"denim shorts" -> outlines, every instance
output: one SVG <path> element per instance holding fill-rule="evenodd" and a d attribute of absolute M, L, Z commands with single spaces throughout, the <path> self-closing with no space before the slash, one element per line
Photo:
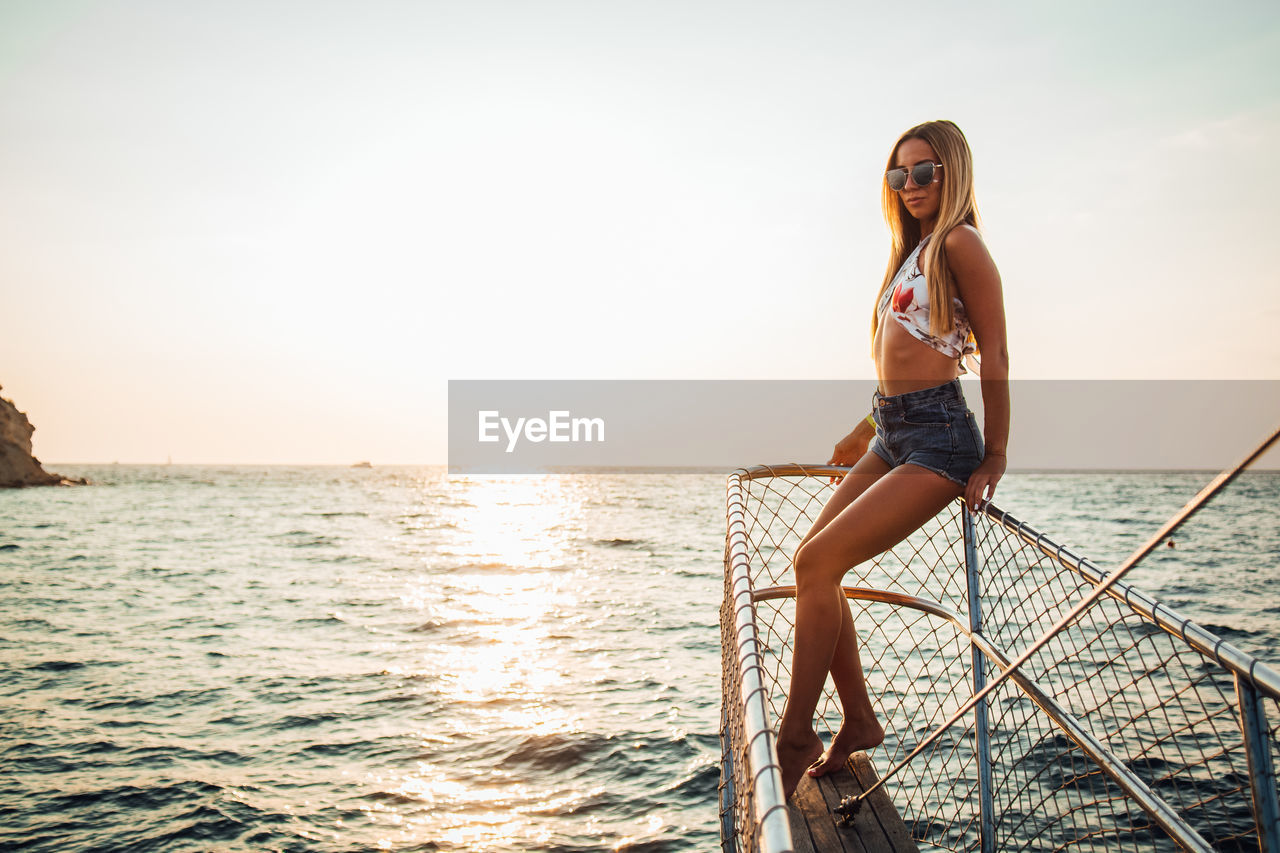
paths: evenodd
<path fill-rule="evenodd" d="M 877 391 L 873 397 L 872 415 L 876 425 L 876 435 L 869 448 L 893 468 L 907 463 L 927 469 L 963 486 L 984 456 L 984 443 L 976 421 L 964 398 L 958 378 L 946 384 L 893 396 L 883 396 Z"/>

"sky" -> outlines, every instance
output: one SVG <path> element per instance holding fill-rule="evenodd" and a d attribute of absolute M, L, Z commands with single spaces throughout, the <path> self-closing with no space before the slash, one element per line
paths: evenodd
<path fill-rule="evenodd" d="M 48 463 L 444 463 L 449 379 L 862 379 L 874 376 L 867 343 L 871 307 L 889 251 L 878 199 L 885 161 L 899 133 L 924 119 L 951 118 L 972 145 L 985 236 L 1004 280 L 1012 376 L 1021 379 L 1280 379 L 1280 298 L 1273 250 L 1280 221 L 1280 5 L 1273 2 L 874 3 L 551 0 L 440 2 L 0 2 L 0 387 L 36 424 L 35 454 Z"/>

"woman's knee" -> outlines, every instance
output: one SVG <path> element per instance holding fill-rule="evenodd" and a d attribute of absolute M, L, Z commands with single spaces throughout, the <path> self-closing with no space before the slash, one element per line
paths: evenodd
<path fill-rule="evenodd" d="M 798 592 L 809 586 L 837 584 L 848 567 L 840 565 L 835 557 L 819 545 L 815 546 L 815 542 L 811 541 L 804 544 L 797 550 L 793 563 Z"/>

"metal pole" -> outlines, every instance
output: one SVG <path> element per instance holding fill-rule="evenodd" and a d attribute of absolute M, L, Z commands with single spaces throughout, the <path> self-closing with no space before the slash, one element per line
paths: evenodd
<path fill-rule="evenodd" d="M 980 572 L 973 516 L 965 506 L 961 510 L 965 551 L 965 564 L 968 593 L 968 605 L 973 687 L 976 696 L 986 685 L 986 658 L 972 638 L 982 631 L 982 618 Z M 995 840 L 990 737 L 987 700 L 983 698 L 975 706 L 975 748 L 979 770 L 980 836 L 982 853 L 995 853 Z"/>
<path fill-rule="evenodd" d="M 1264 853 L 1280 853 L 1280 808 L 1264 704 L 1261 694 L 1247 678 L 1237 674 L 1235 679 L 1253 798 L 1253 808 L 1258 829 L 1260 850 Z"/>

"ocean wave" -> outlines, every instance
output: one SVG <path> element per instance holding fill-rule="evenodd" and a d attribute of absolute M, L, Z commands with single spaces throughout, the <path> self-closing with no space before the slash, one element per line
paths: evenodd
<path fill-rule="evenodd" d="M 289 545 L 295 548 L 328 547 L 336 545 L 341 541 L 339 537 L 325 535 L 309 530 L 296 529 L 273 535 L 269 538 L 290 540 Z"/>
<path fill-rule="evenodd" d="M 125 754 L 131 762 L 136 762 L 155 766 L 193 764 L 209 764 L 223 767 L 241 765 L 252 760 L 252 755 L 229 749 L 203 749 L 174 745 L 164 746 L 143 746 L 130 748 Z"/>
<path fill-rule="evenodd" d="M 629 795 L 605 790 L 592 792 L 578 798 L 570 798 L 547 805 L 524 810 L 525 814 L 550 817 L 580 817 L 600 814 L 613 815 L 627 806 Z"/>
<path fill-rule="evenodd" d="M 376 791 L 363 795 L 363 798 L 376 802 L 389 804 L 394 806 L 403 805 L 418 805 L 427 801 L 424 798 L 400 792 L 388 791 Z"/>
<path fill-rule="evenodd" d="M 1256 631 L 1210 622 L 1200 624 L 1204 629 L 1222 639 L 1233 644 L 1265 636 Z"/>
<path fill-rule="evenodd" d="M 349 624 L 347 620 L 335 613 L 329 613 L 323 616 L 308 616 L 295 619 L 292 624 L 300 626 L 323 626 L 337 624 Z"/>
<path fill-rule="evenodd" d="M 565 770 L 578 767 L 587 762 L 616 755 L 621 747 L 619 741 L 614 737 L 583 732 L 579 733 L 558 733 L 528 737 L 519 744 L 507 755 L 504 764 L 525 765 L 544 770 Z"/>
<path fill-rule="evenodd" d="M 35 664 L 26 668 L 31 671 L 36 671 L 59 672 L 85 668 L 88 664 L 81 661 L 51 660 Z"/>
<path fill-rule="evenodd" d="M 708 761 L 698 765 L 689 773 L 662 790 L 669 798 L 682 800 L 691 803 L 701 802 L 717 790 L 720 776 L 720 767 L 718 761 Z"/>
<path fill-rule="evenodd" d="M 292 714 L 272 721 L 262 726 L 278 731 L 289 731 L 297 729 L 308 728 L 334 723 L 344 722 L 346 718 L 343 714 L 334 712 L 323 712 L 312 714 Z"/>
<path fill-rule="evenodd" d="M 94 711 L 112 711 L 128 709 L 140 709 L 148 707 L 155 703 L 155 698 L 144 696 L 125 698 L 110 698 L 94 700 L 66 700 L 68 704 L 75 704 L 82 701 L 87 709 Z"/>
<path fill-rule="evenodd" d="M 407 630 L 412 633 L 435 633 L 449 626 L 454 623 L 440 620 L 430 619 L 425 622 L 421 623 Z"/>
<path fill-rule="evenodd" d="M 607 840 L 613 843 L 602 843 L 604 839 L 594 839 L 577 836 L 582 840 L 572 841 L 558 841 L 531 845 L 521 849 L 540 852 L 545 853 L 599 853 L 603 848 L 619 853 L 686 853 L 690 850 L 713 849 L 718 846 L 718 837 L 713 833 L 695 833 L 683 828 L 669 827 L 663 831 L 646 838 L 625 837 Z"/>

